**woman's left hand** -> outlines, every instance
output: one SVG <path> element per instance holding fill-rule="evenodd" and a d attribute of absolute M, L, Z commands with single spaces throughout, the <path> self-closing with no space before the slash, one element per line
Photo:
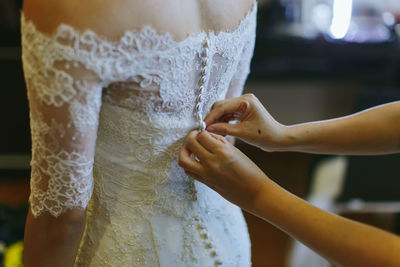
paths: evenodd
<path fill-rule="evenodd" d="M 231 144 L 223 137 L 206 131 L 200 133 L 197 131 L 193 131 L 188 134 L 185 145 L 181 150 L 179 158 L 179 165 L 184 168 L 186 173 L 195 179 L 205 184 L 217 192 L 226 199 L 251 212 L 255 208 L 255 203 L 262 188 L 269 180 L 265 174 L 245 155 Z"/>

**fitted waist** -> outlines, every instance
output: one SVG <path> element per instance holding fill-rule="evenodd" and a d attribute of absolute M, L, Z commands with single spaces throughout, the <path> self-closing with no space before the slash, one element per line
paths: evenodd
<path fill-rule="evenodd" d="M 148 127 L 158 129 L 160 130 L 173 128 L 174 129 L 185 129 L 192 128 L 196 127 L 196 117 L 193 109 L 185 110 L 177 110 L 176 112 L 157 110 L 159 111 L 149 111 L 143 108 L 138 109 L 136 108 L 130 108 L 113 103 L 103 101 L 102 104 L 100 116 L 100 122 L 108 120 L 123 120 L 127 122 L 132 122 L 139 123 Z"/>
<path fill-rule="evenodd" d="M 117 157 L 101 150 L 97 150 L 94 167 L 95 193 L 103 200 L 112 200 L 112 203 L 119 203 L 130 208 L 141 208 L 160 207 L 171 211 L 176 208 L 178 204 L 185 206 L 197 199 L 197 191 L 193 179 L 187 176 L 182 168 L 178 166 L 177 157 L 171 159 L 165 158 L 153 161 L 138 163 Z M 173 201 L 176 204 L 170 205 Z"/>
<path fill-rule="evenodd" d="M 100 116 L 96 148 L 96 154 L 100 153 L 108 157 L 116 162 L 120 161 L 123 163 L 135 163 L 146 162 L 150 160 L 157 160 L 161 157 L 170 157 L 177 154 L 187 134 L 192 130 L 196 128 L 196 122 L 191 117 L 167 114 L 145 114 L 140 111 L 129 110 L 106 103 L 104 103 Z"/>

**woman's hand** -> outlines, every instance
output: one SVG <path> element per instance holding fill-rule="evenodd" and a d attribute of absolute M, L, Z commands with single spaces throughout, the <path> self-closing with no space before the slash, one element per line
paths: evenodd
<path fill-rule="evenodd" d="M 179 165 L 184 168 L 187 174 L 205 184 L 216 191 L 222 196 L 228 200 L 251 212 L 254 210 L 259 193 L 264 185 L 268 182 L 271 182 L 263 172 L 248 158 L 239 150 L 231 144 L 223 137 L 204 131 L 200 133 L 196 131 L 191 131 L 187 137 L 186 144 L 181 150 L 179 158 Z"/>
<path fill-rule="evenodd" d="M 207 131 L 222 135 L 228 135 L 237 137 L 250 144 L 267 151 L 271 151 L 280 150 L 286 138 L 286 127 L 275 120 L 267 111 L 258 99 L 252 94 L 245 94 L 243 96 L 216 102 L 205 120 L 207 127 Z M 236 124 L 231 124 L 228 122 L 234 120 L 240 121 Z"/>
<path fill-rule="evenodd" d="M 378 106 L 347 116 L 326 120 L 297 124 L 289 126 L 282 125 L 273 118 L 254 95 L 247 94 L 240 97 L 216 102 L 205 120 L 208 131 L 222 135 L 229 135 L 237 137 L 248 143 L 267 151 L 292 151 L 323 154 L 371 155 L 395 153 L 399 153 L 400 149 L 399 141 L 400 131 L 400 101 L 390 103 Z M 233 120 L 238 120 L 238 124 L 228 124 Z"/>

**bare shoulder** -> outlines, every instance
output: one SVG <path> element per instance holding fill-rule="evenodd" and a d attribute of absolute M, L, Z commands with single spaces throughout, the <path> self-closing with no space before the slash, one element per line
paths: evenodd
<path fill-rule="evenodd" d="M 71 26 L 78 30 L 82 31 L 89 29 L 101 34 L 108 35 L 117 35 L 119 33 L 113 33 L 118 29 L 118 25 L 122 28 L 127 27 L 126 25 L 119 25 L 128 21 L 132 22 L 136 16 L 135 12 L 140 11 L 140 0 L 86 0 L 82 1 L 76 0 L 24 0 L 23 13 L 26 19 L 32 21 L 39 30 L 46 33 L 53 33 L 58 26 L 63 23 Z"/>
<path fill-rule="evenodd" d="M 230 31 L 234 30 L 245 16 L 253 7 L 256 2 L 255 0 L 204 0 L 200 2 L 202 2 L 204 6 L 203 9 L 203 16 L 208 23 L 210 28 L 216 31 Z"/>
<path fill-rule="evenodd" d="M 74 8 L 73 1 L 69 2 L 61 0 L 56 1 L 48 0 L 24 0 L 23 7 L 23 13 L 26 19 L 33 22 L 38 29 L 43 32 L 50 33 L 54 31 L 57 26 L 61 23 L 65 23 L 69 20 L 71 20 L 71 12 Z"/>
<path fill-rule="evenodd" d="M 24 0 L 23 11 L 25 18 L 32 21 L 40 31 L 51 34 L 62 23 L 70 25 L 76 29 L 82 31 L 89 29 L 110 39 L 117 40 L 128 30 L 139 30 L 145 25 L 151 26 L 159 32 L 169 32 L 178 39 L 184 39 L 189 33 L 212 30 L 219 31 L 232 30 L 251 8 L 256 0 L 132 0 Z"/>
<path fill-rule="evenodd" d="M 161 32 L 168 32 L 178 36 L 196 29 L 200 26 L 198 13 L 196 9 L 198 0 L 117 0 L 86 0 L 82 1 L 76 0 L 24 0 L 23 12 L 26 19 L 32 21 L 39 30 L 46 33 L 53 33 L 58 26 L 62 23 L 68 24 L 76 29 L 83 31 L 89 29 L 108 38 L 117 40 L 123 35 L 126 30 L 140 29 L 145 25 L 149 25 Z"/>

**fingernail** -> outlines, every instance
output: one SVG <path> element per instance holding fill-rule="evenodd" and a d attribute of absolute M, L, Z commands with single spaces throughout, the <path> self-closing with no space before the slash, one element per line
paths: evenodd
<path fill-rule="evenodd" d="M 215 131 L 215 128 L 211 126 L 208 126 L 207 129 L 207 131 Z"/>

